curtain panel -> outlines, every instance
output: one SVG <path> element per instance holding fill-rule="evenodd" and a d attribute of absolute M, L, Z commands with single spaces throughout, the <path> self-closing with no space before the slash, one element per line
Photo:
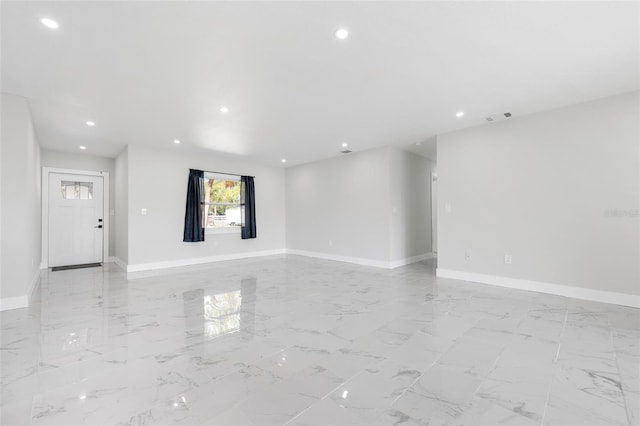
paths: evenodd
<path fill-rule="evenodd" d="M 204 189 L 204 171 L 200 170 L 190 169 L 188 181 L 185 217 L 183 240 L 185 242 L 200 242 L 205 240 L 205 230 L 203 225 Z"/>
<path fill-rule="evenodd" d="M 242 205 L 241 212 L 242 219 L 241 236 L 242 239 L 246 239 L 257 238 L 256 228 L 255 201 L 255 193 L 254 178 L 250 176 L 241 176 L 241 201 Z"/>

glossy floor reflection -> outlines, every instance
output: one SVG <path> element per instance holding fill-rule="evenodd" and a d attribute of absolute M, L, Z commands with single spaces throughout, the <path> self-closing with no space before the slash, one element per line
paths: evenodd
<path fill-rule="evenodd" d="M 435 278 L 433 265 L 427 261 L 390 271 L 293 256 L 281 256 L 188 267 L 128 277 L 112 263 L 102 268 L 43 273 L 32 308 L 1 313 L 2 425 L 150 425 L 173 424 L 196 425 L 497 425 L 637 425 L 640 421 L 640 310 L 451 280 Z"/>

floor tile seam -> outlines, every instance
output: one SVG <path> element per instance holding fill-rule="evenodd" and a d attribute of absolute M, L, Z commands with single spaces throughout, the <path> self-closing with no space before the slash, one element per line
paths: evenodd
<path fill-rule="evenodd" d="M 622 397 L 622 402 L 625 410 L 625 414 L 627 419 L 628 424 L 631 425 L 631 421 L 630 412 L 628 405 L 625 391 L 622 385 L 622 378 L 621 374 L 620 365 L 618 361 L 618 357 L 617 350 L 614 343 L 613 335 L 613 331 L 612 327 L 609 327 L 611 344 L 614 352 L 614 358 L 616 363 L 616 367 L 618 371 L 618 375 L 620 380 L 619 384 Z"/>
<path fill-rule="evenodd" d="M 206 383 L 212 383 L 220 380 L 230 375 L 238 372 L 246 368 L 254 365 L 261 361 L 265 358 L 272 356 L 287 349 L 291 347 L 291 346 L 266 354 L 259 360 L 250 364 L 246 364 L 241 367 L 232 370 Z M 55 387 L 44 392 L 35 393 L 32 398 L 33 400 L 32 404 L 34 404 L 37 396 L 46 395 L 57 390 L 71 386 L 76 384 L 82 382 L 82 380 L 77 380 L 70 383 L 65 383 L 64 385 Z M 182 395 L 187 392 L 196 388 L 191 388 L 177 394 L 178 395 Z M 89 360 L 81 360 L 68 365 L 72 365 Z M 150 405 L 152 408 L 157 406 L 157 404 Z"/>
<path fill-rule="evenodd" d="M 289 346 L 284 348 L 283 348 L 265 355 L 258 361 L 250 364 L 246 364 L 241 367 L 239 367 L 213 379 L 205 384 L 205 386 L 220 381 L 225 378 L 231 375 L 239 372 L 246 368 L 250 367 L 256 364 L 264 359 L 279 353 L 293 346 Z M 238 406 L 249 398 L 249 395 L 232 404 L 228 409 L 223 411 L 224 412 L 231 410 L 233 408 Z M 184 394 L 201 386 L 196 386 L 185 391 L 178 393 L 173 397 L 180 396 L 184 396 Z M 156 404 L 151 404 L 149 410 L 159 407 L 164 406 L 160 403 L 154 403 Z M 144 409 L 143 411 L 137 411 L 136 414 L 142 412 L 149 411 Z M 283 380 L 278 380 L 279 382 Z"/>
<path fill-rule="evenodd" d="M 324 400 L 330 395 L 341 387 L 345 385 L 357 377 L 364 373 L 365 370 L 361 370 L 350 377 L 340 384 L 335 387 L 329 391 L 319 399 L 308 406 L 291 418 L 285 422 L 282 426 L 286 426 L 294 420 L 306 412 L 311 408 L 320 402 Z"/>
<path fill-rule="evenodd" d="M 64 368 L 77 366 L 79 364 L 87 362 L 94 360 L 98 357 L 108 355 L 116 351 L 118 349 L 112 349 L 112 350 L 102 353 L 93 357 L 82 359 L 77 360 L 67 364 L 63 366 L 56 367 L 53 371 Z M 36 371 L 29 375 L 20 378 L 23 379 L 33 375 L 37 376 L 42 374 L 46 374 L 47 371 L 51 371 L 53 370 L 43 370 L 42 372 L 39 370 L 40 366 L 44 361 L 40 358 L 41 354 L 39 354 L 39 359 L 36 366 Z M 66 383 L 65 385 L 56 387 L 54 388 L 56 389 L 74 384 L 75 384 L 81 380 L 77 380 L 70 383 Z M 46 391 L 35 394 L 36 395 L 46 394 L 50 392 L 55 389 L 51 389 Z"/>
<path fill-rule="evenodd" d="M 397 401 L 405 395 L 407 391 L 413 387 L 423 376 L 435 366 L 447 351 L 445 351 L 440 353 L 438 357 L 431 363 L 427 369 L 426 369 L 409 385 L 389 404 L 389 407 L 393 407 Z"/>
<path fill-rule="evenodd" d="M 555 358 L 552 365 L 551 374 L 544 407 L 544 410 L 541 422 L 541 426 L 544 426 L 549 404 L 551 394 L 553 386 L 553 378 L 554 378 L 562 343 L 565 330 L 568 319 L 569 310 L 570 309 L 566 308 L 565 313 L 565 317 L 563 323 L 563 327 L 560 334 L 558 343 L 558 347 Z"/>
<path fill-rule="evenodd" d="M 473 396 L 475 397 L 478 393 L 478 392 L 484 383 L 489 377 L 490 375 L 495 369 L 507 346 L 503 346 L 501 350 L 496 357 L 491 367 L 487 373 L 482 379 L 475 390 L 474 389 Z"/>

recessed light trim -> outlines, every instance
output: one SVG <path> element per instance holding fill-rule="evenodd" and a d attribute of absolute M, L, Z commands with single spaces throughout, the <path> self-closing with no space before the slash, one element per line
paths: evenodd
<path fill-rule="evenodd" d="M 79 146 L 79 149 L 84 150 L 88 149 L 87 148 L 86 146 L 81 146 L 83 145 Z"/>
<path fill-rule="evenodd" d="M 334 34 L 337 39 L 343 40 L 349 37 L 349 32 L 348 30 L 344 28 L 339 28 L 341 29 L 336 30 Z"/>
<path fill-rule="evenodd" d="M 460 118 L 464 116 L 465 112 L 464 114 L 464 111 L 460 111 L 456 113 L 456 117 Z"/>
<path fill-rule="evenodd" d="M 41 19 L 41 23 L 45 26 L 51 29 L 57 29 L 59 28 L 59 24 L 55 21 L 49 18 L 45 18 L 47 17 Z"/>
<path fill-rule="evenodd" d="M 173 142 L 175 144 L 180 144 L 181 142 L 180 140 L 176 139 L 174 139 Z"/>
<path fill-rule="evenodd" d="M 281 160 L 282 163 L 286 163 L 287 160 L 284 158 L 282 159 Z"/>
<path fill-rule="evenodd" d="M 225 106 L 224 106 L 220 108 L 220 112 L 224 113 L 228 113 L 229 112 L 229 108 Z"/>
<path fill-rule="evenodd" d="M 91 127 L 95 126 L 95 122 L 93 121 L 86 121 L 86 125 Z"/>

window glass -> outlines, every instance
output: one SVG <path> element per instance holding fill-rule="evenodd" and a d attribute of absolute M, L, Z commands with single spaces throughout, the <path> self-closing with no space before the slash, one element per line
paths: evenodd
<path fill-rule="evenodd" d="M 65 181 L 61 181 L 61 190 L 62 198 L 66 199 L 89 200 L 93 198 L 93 183 L 91 182 Z"/>
<path fill-rule="evenodd" d="M 205 212 L 204 218 L 205 224 L 205 228 L 232 228 L 241 226 L 240 203 L 240 196 L 241 182 L 238 180 L 229 180 L 212 177 L 205 179 L 205 198 L 204 196 Z"/>

